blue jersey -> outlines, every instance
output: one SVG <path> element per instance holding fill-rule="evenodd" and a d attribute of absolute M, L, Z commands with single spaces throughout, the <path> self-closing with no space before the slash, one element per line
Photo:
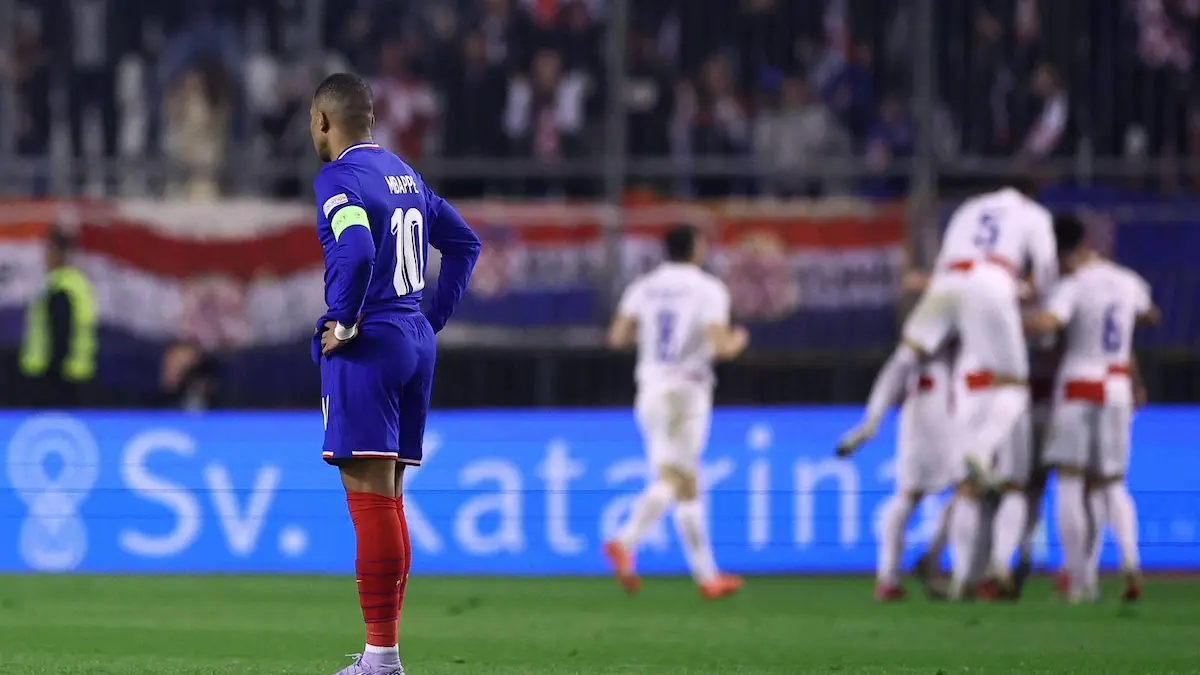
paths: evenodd
<path fill-rule="evenodd" d="M 426 314 L 436 331 L 443 327 L 463 293 L 481 246 L 477 237 L 447 202 L 432 192 L 413 169 L 395 155 L 372 143 L 359 143 L 348 148 L 321 170 L 314 181 L 318 220 L 318 235 L 325 257 L 325 296 L 328 312 L 321 320 L 333 319 L 345 326 L 357 324 L 359 316 L 418 312 L 426 283 L 425 274 L 430 244 L 441 251 L 444 258 L 437 287 Z"/>

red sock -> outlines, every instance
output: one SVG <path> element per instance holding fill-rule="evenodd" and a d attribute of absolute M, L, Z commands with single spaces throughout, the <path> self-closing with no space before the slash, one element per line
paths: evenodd
<path fill-rule="evenodd" d="M 400 583 L 397 590 L 397 615 L 398 619 L 403 607 L 406 587 L 412 559 L 411 542 L 403 505 L 403 495 L 396 497 L 396 509 L 399 519 L 404 552 L 401 572 Z"/>
<path fill-rule="evenodd" d="M 397 643 L 397 607 L 395 598 L 403 570 L 404 542 L 395 498 L 371 493 L 347 492 L 347 502 L 355 529 L 357 549 L 356 570 L 360 604 L 367 632 L 367 645 L 393 648 Z"/>

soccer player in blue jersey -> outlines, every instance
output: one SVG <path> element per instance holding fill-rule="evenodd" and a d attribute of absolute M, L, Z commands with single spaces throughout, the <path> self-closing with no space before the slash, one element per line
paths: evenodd
<path fill-rule="evenodd" d="M 360 603 L 366 628 L 366 651 L 337 675 L 404 675 L 398 651 L 398 624 L 411 558 L 401 490 L 404 465 L 419 466 L 435 360 L 435 334 L 444 326 L 464 292 L 481 247 L 479 239 L 452 207 L 429 189 L 410 166 L 372 141 L 372 91 L 362 78 L 342 72 L 328 77 L 318 87 L 311 105 L 310 131 L 319 157 L 326 163 L 314 181 L 319 239 L 324 252 L 326 313 L 318 320 L 311 353 L 320 366 L 325 461 L 339 468 L 356 537 L 356 573 Z M 436 288 L 424 315 L 420 309 L 429 244 L 442 252 L 442 262 Z"/>

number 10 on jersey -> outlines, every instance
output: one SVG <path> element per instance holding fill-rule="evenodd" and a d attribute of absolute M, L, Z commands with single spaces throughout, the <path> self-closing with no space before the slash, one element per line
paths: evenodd
<path fill-rule="evenodd" d="M 391 232 L 396 238 L 396 263 L 393 279 L 394 288 L 398 296 L 405 296 L 421 290 L 425 286 L 424 269 L 423 215 L 418 208 L 396 208 L 392 215 L 390 225 Z"/>

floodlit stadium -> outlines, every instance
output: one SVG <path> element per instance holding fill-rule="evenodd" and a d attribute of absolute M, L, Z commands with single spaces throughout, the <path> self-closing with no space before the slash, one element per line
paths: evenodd
<path fill-rule="evenodd" d="M 0 675 L 474 674 L 677 675 L 1193 673 L 1200 658 L 1200 504 L 1193 439 L 1200 428 L 1200 133 L 1195 70 L 1200 4 L 1186 0 L 290 0 L 0 0 L 0 437 Z"/>

